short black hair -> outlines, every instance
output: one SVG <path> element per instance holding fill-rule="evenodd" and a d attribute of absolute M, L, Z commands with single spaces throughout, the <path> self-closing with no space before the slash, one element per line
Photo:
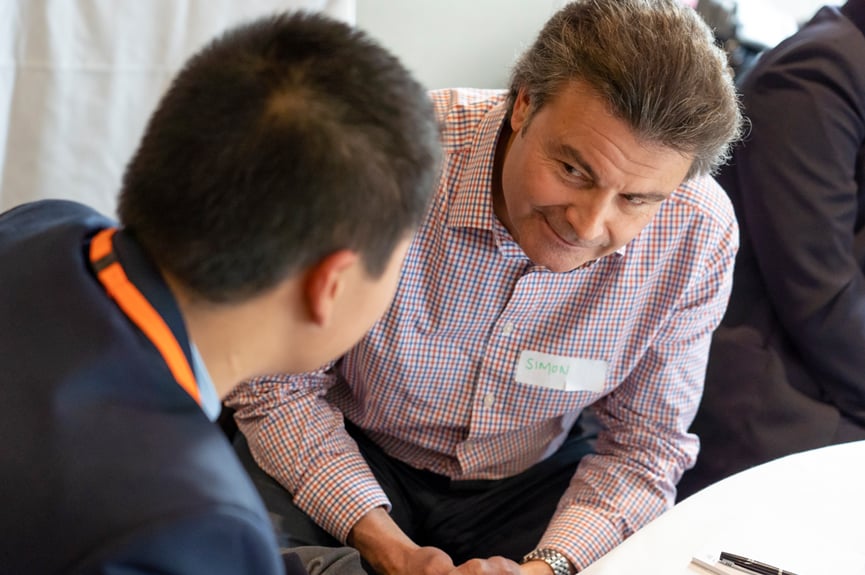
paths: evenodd
<path fill-rule="evenodd" d="M 280 14 L 242 25 L 217 38 L 188 61 L 162 99 L 125 174 L 117 208 L 121 223 L 136 237 L 157 264 L 202 298 L 216 302 L 234 301 L 255 295 L 339 249 L 357 250 L 370 276 L 379 277 L 397 244 L 414 230 L 423 216 L 438 175 L 439 134 L 427 93 L 394 56 L 355 28 L 322 15 L 300 12 Z"/>

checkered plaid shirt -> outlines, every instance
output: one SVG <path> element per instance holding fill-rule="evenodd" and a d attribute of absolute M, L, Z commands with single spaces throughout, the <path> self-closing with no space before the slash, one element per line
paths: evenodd
<path fill-rule="evenodd" d="M 292 493 L 296 504 L 336 537 L 345 540 L 351 527 L 370 509 L 390 504 L 343 426 L 343 415 L 360 427 L 390 455 L 417 467 L 460 480 L 501 478 L 521 472 L 558 448 L 582 409 L 592 408 L 604 426 L 594 455 L 585 457 L 539 545 L 560 550 L 578 567 L 584 568 L 673 503 L 677 478 L 694 462 L 699 441 L 687 431 L 700 398 L 711 333 L 726 309 L 739 233 L 724 191 L 708 176 L 687 181 L 663 204 L 651 223 L 623 249 L 571 273 L 553 273 L 532 263 L 494 215 L 491 198 L 492 167 L 497 135 L 505 114 L 503 93 L 477 90 L 446 90 L 432 94 L 443 129 L 444 162 L 440 186 L 430 211 L 408 252 L 394 304 L 363 341 L 329 372 L 263 377 L 243 384 L 229 399 L 259 465 Z M 605 366 L 599 381 L 596 370 L 559 387 L 545 385 L 542 375 L 588 365 Z M 539 376 L 519 378 L 518 364 L 532 359 L 546 370 Z"/>

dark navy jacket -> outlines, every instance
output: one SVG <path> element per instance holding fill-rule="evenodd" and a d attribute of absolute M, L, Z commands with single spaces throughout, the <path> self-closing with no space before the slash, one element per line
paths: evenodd
<path fill-rule="evenodd" d="M 50 201 L 24 205 L 0 216 L 0 455 L 0 574 L 33 575 L 60 573 L 283 574 L 282 560 L 264 507 L 220 429 L 208 420 L 195 401 L 177 384 L 156 349 L 107 296 L 88 266 L 88 238 L 113 223 L 87 208 L 70 202 Z M 118 232 L 114 248 L 128 276 L 164 318 L 189 357 L 189 342 L 180 313 L 167 287 L 131 237 Z"/>
<path fill-rule="evenodd" d="M 695 469 L 685 474 L 679 486 L 682 496 L 735 472 L 790 453 L 865 437 L 865 0 L 851 0 L 842 8 L 824 7 L 800 31 L 762 56 L 741 82 L 744 111 L 753 124 L 749 135 L 734 151 L 733 160 L 717 178 L 730 196 L 740 224 L 741 239 L 729 309 L 713 339 L 703 400 L 691 430 L 701 437 L 702 447 Z"/>

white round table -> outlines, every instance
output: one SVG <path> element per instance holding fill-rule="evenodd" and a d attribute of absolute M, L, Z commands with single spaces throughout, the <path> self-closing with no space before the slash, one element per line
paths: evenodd
<path fill-rule="evenodd" d="M 752 558 L 800 575 L 865 575 L 865 440 L 795 454 L 749 469 L 710 486 L 686 499 L 647 525 L 605 556 L 584 570 L 580 575 L 709 575 L 706 571 L 690 563 L 693 556 L 713 564 L 722 551 Z"/>

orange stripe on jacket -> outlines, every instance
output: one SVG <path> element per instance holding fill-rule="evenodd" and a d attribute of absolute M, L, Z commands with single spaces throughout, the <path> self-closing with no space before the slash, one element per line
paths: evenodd
<path fill-rule="evenodd" d="M 107 292 L 124 312 L 150 340 L 160 353 L 177 382 L 197 403 L 201 404 L 200 392 L 190 365 L 179 343 L 164 320 L 137 288 L 130 282 L 121 265 L 115 260 L 102 269 L 97 269 L 97 275 Z M 101 231 L 91 240 L 90 255 L 91 263 L 96 264 L 113 253 L 112 239 L 117 229 L 109 228 Z"/>

